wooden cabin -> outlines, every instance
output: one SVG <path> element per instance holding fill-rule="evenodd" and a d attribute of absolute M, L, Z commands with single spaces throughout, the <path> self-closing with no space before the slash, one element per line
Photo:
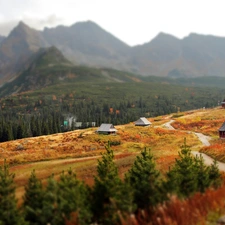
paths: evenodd
<path fill-rule="evenodd" d="M 101 124 L 101 125 L 97 130 L 96 132 L 100 134 L 115 134 L 117 131 L 113 125 L 114 124 L 106 124 L 105 123 Z"/>
<path fill-rule="evenodd" d="M 221 103 L 222 108 L 225 108 L 225 98 Z"/>
<path fill-rule="evenodd" d="M 147 126 L 151 125 L 151 122 L 146 119 L 145 117 L 142 117 L 133 123 L 135 123 L 135 126 Z"/>
<path fill-rule="evenodd" d="M 219 129 L 219 137 L 221 138 L 225 138 L 225 121 Z"/>

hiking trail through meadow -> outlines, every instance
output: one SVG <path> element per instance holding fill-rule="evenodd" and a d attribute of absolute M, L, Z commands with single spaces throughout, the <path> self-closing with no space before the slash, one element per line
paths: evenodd
<path fill-rule="evenodd" d="M 186 132 L 190 132 L 195 134 L 199 139 L 201 141 L 203 146 L 210 146 L 210 139 L 212 138 L 201 133 L 198 133 L 190 131 L 183 131 Z M 211 165 L 212 163 L 213 165 L 214 159 L 207 155 L 203 153 L 201 153 L 197 151 L 191 151 L 194 156 L 202 156 L 206 165 Z M 171 125 L 174 121 L 175 120 L 170 120 L 170 121 L 162 125 L 162 127 L 163 127 L 170 130 L 177 130 Z M 225 163 L 224 163 L 217 161 L 218 167 L 220 171 L 225 171 Z"/>

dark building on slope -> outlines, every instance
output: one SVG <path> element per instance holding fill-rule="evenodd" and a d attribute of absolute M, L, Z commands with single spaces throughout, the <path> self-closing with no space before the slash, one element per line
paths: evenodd
<path fill-rule="evenodd" d="M 225 121 L 219 129 L 219 137 L 221 138 L 225 138 Z"/>

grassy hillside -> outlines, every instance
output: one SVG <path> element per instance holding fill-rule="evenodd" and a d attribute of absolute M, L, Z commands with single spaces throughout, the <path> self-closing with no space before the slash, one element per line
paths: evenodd
<path fill-rule="evenodd" d="M 211 146 L 215 147 L 215 143 L 219 143 L 225 148 L 225 144 L 218 138 L 218 129 L 223 122 L 224 116 L 224 109 L 220 107 L 215 108 L 195 110 L 148 118 L 152 125 L 148 127 L 136 127 L 132 121 L 130 123 L 116 126 L 118 131 L 116 135 L 100 135 L 95 132 L 97 128 L 91 128 L 31 138 L 27 138 L 0 143 L 1 165 L 5 158 L 10 165 L 10 172 L 16 173 L 15 180 L 17 188 L 16 195 L 21 204 L 24 191 L 24 185 L 26 185 L 29 177 L 32 170 L 35 170 L 38 178 L 45 184 L 48 178 L 52 173 L 58 179 L 62 171 L 66 171 L 70 168 L 76 173 L 78 178 L 82 180 L 89 185 L 93 185 L 97 169 L 98 160 L 105 151 L 105 147 L 109 141 L 115 156 L 115 161 L 121 178 L 123 179 L 125 174 L 131 167 L 137 155 L 146 148 L 151 149 L 156 164 L 156 168 L 164 174 L 173 165 L 183 143 L 185 138 L 191 150 L 205 152 L 208 148 L 218 156 L 216 148 L 205 147 L 194 132 L 200 132 L 210 137 Z M 178 219 L 172 213 L 171 208 L 176 207 L 177 203 L 187 210 L 191 207 L 191 199 L 195 199 L 194 202 L 205 201 L 207 198 L 208 205 L 207 210 L 196 205 L 194 207 L 199 210 L 205 212 L 204 217 L 201 214 L 201 220 L 205 219 L 207 214 L 213 216 L 211 219 L 219 216 L 222 210 L 218 213 L 220 201 L 218 197 L 219 193 L 225 192 L 223 187 L 217 191 L 212 191 L 202 196 L 196 195 L 186 201 L 181 203 L 178 199 L 172 199 L 164 208 L 166 214 L 164 216 L 159 213 L 161 218 L 172 218 L 178 220 L 184 216 L 180 211 Z M 176 130 L 170 130 L 165 124 L 171 121 L 173 120 L 172 125 Z M 211 197 L 216 201 L 213 207 L 210 203 Z M 197 221 L 190 215 L 190 220 Z"/>
<path fill-rule="evenodd" d="M 28 105 L 30 112 L 37 108 L 36 102 L 40 101 L 44 103 L 38 108 L 53 106 L 57 108 L 61 107 L 62 103 L 70 105 L 82 103 L 88 105 L 93 104 L 100 107 L 102 109 L 105 104 L 115 109 L 122 110 L 121 107 L 125 108 L 129 112 L 134 112 L 138 116 L 144 115 L 144 114 L 153 116 L 165 114 L 172 112 L 182 111 L 205 107 L 215 107 L 224 99 L 224 89 L 210 88 L 187 87 L 162 83 L 148 82 L 118 82 L 84 82 L 81 74 L 80 76 L 76 78 L 79 82 L 69 80 L 62 83 L 53 85 L 36 90 L 23 92 L 19 94 L 1 98 L 0 106 L 4 106 L 4 110 L 14 107 L 17 112 L 21 112 L 25 113 Z M 92 74 L 88 75 L 86 73 L 85 77 L 90 76 L 94 76 L 92 70 Z M 74 113 L 73 110 L 66 113 Z M 113 77 L 122 80 L 122 78 Z M 123 79 L 127 79 L 125 75 Z"/>
<path fill-rule="evenodd" d="M 192 150 L 199 151 L 205 151 L 206 147 L 202 146 L 202 144 L 195 134 L 189 131 L 200 132 L 212 137 L 212 146 L 216 143 L 221 141 L 218 137 L 218 129 L 223 121 L 224 109 L 217 107 L 218 108 L 177 113 L 163 116 L 149 118 L 153 125 L 149 127 L 135 127 L 132 121 L 128 124 L 115 126 L 118 131 L 117 135 L 112 136 L 104 135 L 99 135 L 95 133 L 96 128 L 92 128 L 51 135 L 42 136 L 33 138 L 28 138 L 0 143 L 1 159 L 2 164 L 5 157 L 11 166 L 11 171 L 16 172 L 16 181 L 18 185 L 18 190 L 22 191 L 23 186 L 26 182 L 31 170 L 35 169 L 39 177 L 45 180 L 52 172 L 56 175 L 70 167 L 75 170 L 79 177 L 90 184 L 93 182 L 93 176 L 96 170 L 97 160 L 105 150 L 105 146 L 109 140 L 116 156 L 116 160 L 121 177 L 130 167 L 133 162 L 135 157 L 146 147 L 151 149 L 157 162 L 157 166 L 162 172 L 167 170 L 169 166 L 174 163 L 185 137 Z M 178 129 L 175 130 L 169 130 L 162 125 L 172 119 L 176 121 L 172 125 Z M 225 143 L 221 143 L 225 148 Z"/>
<path fill-rule="evenodd" d="M 154 82 L 165 83 L 169 84 L 186 86 L 193 87 L 211 87 L 224 88 L 224 86 L 225 78 L 223 77 L 210 76 L 206 76 L 191 78 L 182 77 L 178 78 L 162 77 L 151 76 L 147 76 L 142 79 L 148 82 Z"/>

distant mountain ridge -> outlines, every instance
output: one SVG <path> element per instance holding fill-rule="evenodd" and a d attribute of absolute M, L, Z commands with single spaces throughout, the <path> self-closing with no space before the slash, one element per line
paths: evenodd
<path fill-rule="evenodd" d="M 5 38 L 5 36 L 1 36 L 0 34 L 0 45 L 1 43 Z"/>
<path fill-rule="evenodd" d="M 54 87 L 65 87 L 70 86 L 73 84 L 82 86 L 87 85 L 99 87 L 99 84 L 108 86 L 116 83 L 118 84 L 124 83 L 124 87 L 129 83 L 136 83 L 137 87 L 141 82 L 142 84 L 153 83 L 156 87 L 163 84 L 172 87 L 172 85 L 194 87 L 211 87 L 224 88 L 225 77 L 211 77 L 213 76 L 190 78 L 180 78 L 174 79 L 170 77 L 144 76 L 133 74 L 128 72 L 105 68 L 97 68 L 74 65 L 63 56 L 63 54 L 55 47 L 54 46 L 47 48 L 42 48 L 32 55 L 27 62 L 24 70 L 8 82 L 5 83 L 0 89 L 0 97 L 4 97 L 16 94 L 30 92 L 34 92 L 37 90 L 42 90 L 46 88 L 52 89 L 51 94 L 57 93 Z"/>
<path fill-rule="evenodd" d="M 109 83 L 142 82 L 143 76 L 131 74 L 131 73 L 116 70 L 104 68 L 96 68 L 81 66 L 76 66 L 69 61 L 64 56 L 56 47 L 52 46 L 52 47 L 40 49 L 30 57 L 26 64 L 23 71 L 16 76 L 8 82 L 5 83 L 0 89 L 0 97 L 8 96 L 14 94 L 18 94 L 22 92 L 33 91 L 41 89 L 55 85 L 65 85 L 73 83 L 91 83 Z"/>
<path fill-rule="evenodd" d="M 104 67 L 127 71 L 147 76 L 152 75 L 156 76 L 181 77 L 220 76 L 225 77 L 225 38 L 208 35 L 191 34 L 183 39 L 179 39 L 171 35 L 163 33 L 159 33 L 154 39 L 145 44 L 132 47 L 123 42 L 93 22 L 89 21 L 76 23 L 70 27 L 62 26 L 58 26 L 54 28 L 46 28 L 42 31 L 38 31 L 21 22 L 15 27 L 7 37 L 0 36 L 0 81 L 4 82 L 14 77 L 26 67 L 30 57 L 40 49 L 54 46 L 62 52 L 64 56 L 74 64 L 79 65 L 85 65 L 99 68 Z"/>

